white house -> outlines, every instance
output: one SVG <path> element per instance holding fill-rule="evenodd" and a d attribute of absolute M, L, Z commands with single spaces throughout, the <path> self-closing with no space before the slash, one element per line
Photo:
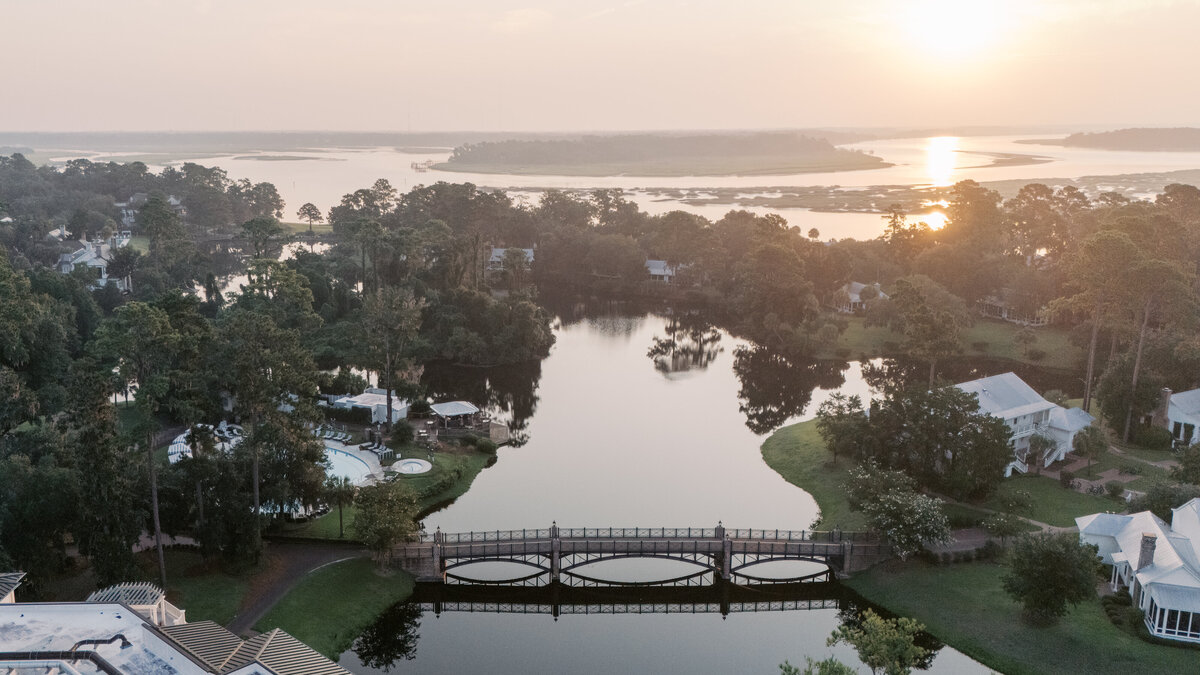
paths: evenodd
<path fill-rule="evenodd" d="M 672 283 L 677 272 L 677 268 L 668 264 L 666 260 L 645 260 L 645 266 L 650 280 L 669 284 Z"/>
<path fill-rule="evenodd" d="M 834 308 L 843 313 L 853 313 L 866 308 L 868 303 L 875 299 L 888 299 L 888 295 L 881 290 L 878 282 L 870 285 L 852 281 L 844 285 L 834 296 Z M 875 295 L 866 300 L 862 299 L 862 291 L 869 287 L 874 289 Z"/>
<path fill-rule="evenodd" d="M 1192 445 L 1200 442 L 1200 389 L 1195 389 L 1183 392 L 1173 393 L 1168 389 L 1163 389 L 1163 402 L 1154 416 L 1155 423 L 1166 428 L 1178 444 L 1185 445 Z"/>
<path fill-rule="evenodd" d="M 368 387 L 363 393 L 355 396 L 347 396 L 335 399 L 330 403 L 333 407 L 346 409 L 355 408 L 361 408 L 371 410 L 371 423 L 384 423 L 387 419 L 387 390 Z M 392 392 L 392 422 L 396 423 L 407 418 L 409 402 L 396 396 L 395 392 Z"/>
<path fill-rule="evenodd" d="M 149 584 L 137 583 L 116 586 L 96 592 L 85 602 L 47 602 L 25 603 L 0 602 L 0 673 L 107 673 L 111 675 L 145 675 L 149 673 L 184 675 L 345 675 L 349 672 L 283 631 L 275 629 L 245 640 L 212 621 L 186 622 L 184 613 L 164 600 L 160 589 Z M 19 583 L 20 573 L 0 577 L 15 577 Z"/>
<path fill-rule="evenodd" d="M 1145 623 L 1151 633 L 1162 638 L 1200 643 L 1200 558 L 1200 497 L 1172 510 L 1172 522 L 1169 526 L 1149 511 L 1128 515 L 1101 513 L 1076 518 L 1081 542 L 1096 545 L 1103 562 L 1112 568 L 1110 583 L 1113 590 L 1121 586 L 1129 587 L 1134 606 L 1145 612 Z"/>
<path fill-rule="evenodd" d="M 126 202 L 113 202 L 119 213 L 122 224 L 126 227 L 131 227 L 135 224 L 138 211 L 149 199 L 148 193 L 134 193 Z M 179 198 L 173 195 L 169 195 L 166 200 L 169 208 L 180 217 L 186 216 L 186 209 Z"/>
<path fill-rule="evenodd" d="M 1009 476 L 1014 471 L 1025 473 L 1033 466 L 1044 467 L 1061 460 L 1071 451 L 1075 434 L 1095 420 L 1091 415 L 1078 408 L 1066 409 L 1045 399 L 1012 372 L 954 385 L 961 390 L 977 395 L 981 411 L 1003 420 L 1010 428 L 1014 459 L 1006 468 L 1005 475 Z M 1030 457 L 1030 438 L 1038 433 L 1054 441 L 1056 445 L 1041 457 Z"/>
<path fill-rule="evenodd" d="M 532 266 L 535 256 L 535 249 L 529 248 L 502 248 L 492 247 L 487 266 L 488 271 L 503 271 L 505 268 L 505 258 L 508 251 L 520 251 L 524 257 L 526 266 Z"/>
<path fill-rule="evenodd" d="M 112 283 L 122 290 L 128 290 L 128 279 L 109 278 L 107 269 L 114 250 L 129 245 L 131 238 L 129 231 L 123 231 L 104 241 L 76 241 L 71 243 L 74 248 L 69 252 L 60 255 L 56 267 L 61 274 L 69 274 L 77 268 L 83 266 L 89 268 L 95 279 L 93 286 L 97 288 Z"/>

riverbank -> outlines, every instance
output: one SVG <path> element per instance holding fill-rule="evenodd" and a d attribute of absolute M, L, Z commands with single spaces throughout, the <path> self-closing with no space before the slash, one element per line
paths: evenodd
<path fill-rule="evenodd" d="M 673 158 L 651 161 L 640 161 L 526 164 L 516 163 L 487 163 L 460 161 L 436 163 L 430 168 L 441 172 L 528 176 L 607 177 L 630 176 L 653 178 L 686 177 L 714 177 L 786 176 L 810 173 L 828 173 L 886 168 L 894 165 L 877 157 L 863 154 L 856 157 L 844 157 L 837 155 L 826 155 L 809 158 L 783 158 L 776 156 L 732 156 Z"/>
<path fill-rule="evenodd" d="M 917 619 L 938 639 L 992 668 L 1008 674 L 1068 672 L 1112 673 L 1143 672 L 1187 672 L 1195 667 L 1194 651 L 1149 644 L 1110 624 L 1097 599 L 1074 608 L 1059 624 L 1048 628 L 1030 626 L 1022 620 L 1019 606 L 1003 591 L 1000 580 L 1004 567 L 984 562 L 937 566 L 916 559 L 905 562 L 891 561 L 849 579 L 846 584 L 867 599 L 895 613 Z M 761 445 L 764 461 L 787 481 L 811 493 L 821 510 L 815 527 L 851 529 L 864 526 L 861 514 L 851 510 L 841 487 L 852 464 L 843 457 L 834 465 L 813 420 L 780 428 Z M 1030 494 L 1031 505 L 1017 513 L 1044 526 L 1070 527 L 1077 515 L 1121 509 L 1121 504 L 1105 498 L 1066 490 L 1050 477 L 1020 476 L 1005 481 L 996 496 L 979 505 L 955 505 L 953 510 L 972 509 L 984 514 L 998 509 L 1004 495 L 1020 489 Z"/>

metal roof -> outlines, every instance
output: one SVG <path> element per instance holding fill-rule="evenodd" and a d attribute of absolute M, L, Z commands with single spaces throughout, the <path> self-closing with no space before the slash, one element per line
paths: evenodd
<path fill-rule="evenodd" d="M 25 572 L 10 572 L 6 573 L 0 573 L 0 598 L 6 597 L 10 593 L 14 591 L 19 586 L 21 581 L 26 574 Z"/>
<path fill-rule="evenodd" d="M 212 621 L 201 621 L 172 626 L 160 627 L 161 631 L 191 654 L 204 662 L 215 672 L 222 672 L 224 666 L 243 644 L 243 641 L 230 631 Z"/>
<path fill-rule="evenodd" d="M 994 416 L 1005 418 L 1021 416 L 1054 408 L 1055 404 L 1047 401 L 1027 384 L 1012 372 L 983 378 L 955 385 L 959 390 L 977 394 L 981 410 Z"/>
<path fill-rule="evenodd" d="M 350 675 L 349 672 L 301 642 L 279 629 L 275 629 L 244 642 L 221 672 L 227 673 L 257 662 L 268 668 L 278 675 Z"/>
<path fill-rule="evenodd" d="M 433 404 L 430 409 L 439 416 L 445 417 L 474 414 L 479 412 L 479 408 L 470 403 L 462 401 L 454 401 L 450 402 Z"/>
<path fill-rule="evenodd" d="M 86 602 L 93 603 L 121 603 L 131 606 L 141 606 L 156 605 L 164 596 L 163 591 L 155 585 L 149 582 L 132 582 L 114 585 L 94 592 L 87 598 Z"/>

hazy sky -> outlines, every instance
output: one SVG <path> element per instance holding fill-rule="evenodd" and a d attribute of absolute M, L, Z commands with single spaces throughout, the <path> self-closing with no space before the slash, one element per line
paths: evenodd
<path fill-rule="evenodd" d="M 0 130 L 571 130 L 1031 124 L 1100 125 L 1200 125 L 1200 37 L 1200 0 L 585 0 L 426 0 L 419 2 L 380 0 L 0 0 Z"/>

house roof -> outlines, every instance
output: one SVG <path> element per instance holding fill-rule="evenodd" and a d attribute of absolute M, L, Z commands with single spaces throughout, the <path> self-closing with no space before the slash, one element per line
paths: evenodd
<path fill-rule="evenodd" d="M 1200 545 L 1200 540 L 1194 542 L 1182 532 L 1175 531 L 1149 510 L 1125 516 L 1110 514 L 1094 514 L 1076 519 L 1082 538 L 1088 536 L 1111 537 L 1119 549 L 1111 555 L 1114 562 L 1128 561 L 1133 568 L 1139 561 L 1143 536 L 1150 535 L 1155 537 L 1154 555 L 1150 563 L 1135 571 L 1137 578 L 1146 589 L 1158 585 L 1177 586 L 1197 596 L 1191 601 L 1200 605 L 1200 559 L 1197 555 L 1196 545 Z M 1194 510 L 1200 507 L 1200 503 L 1189 503 L 1188 508 Z M 1159 603 L 1174 608 L 1180 607 Z"/>
<path fill-rule="evenodd" d="M 1095 421 L 1094 417 L 1085 411 L 1079 408 L 1075 408 L 1065 409 L 1060 406 L 1056 406 L 1050 413 L 1050 426 L 1073 434 L 1089 426 Z"/>
<path fill-rule="evenodd" d="M 534 249 L 528 248 L 500 248 L 492 247 L 488 263 L 498 263 L 503 262 L 503 260 L 508 250 L 523 251 L 526 262 L 531 263 L 534 261 Z"/>
<path fill-rule="evenodd" d="M 275 629 L 244 642 L 230 631 L 212 621 L 200 621 L 161 629 L 163 633 L 193 656 L 203 661 L 217 674 L 228 674 L 258 663 L 276 675 L 343 675 L 349 672 L 281 630 Z"/>
<path fill-rule="evenodd" d="M 440 417 L 445 417 L 474 414 L 479 412 L 479 408 L 470 403 L 462 401 L 454 401 L 452 402 L 439 403 L 431 405 L 431 410 Z"/>
<path fill-rule="evenodd" d="M 25 572 L 8 572 L 6 573 L 0 573 L 0 598 L 6 597 L 10 593 L 20 586 L 20 582 L 26 574 Z"/>
<path fill-rule="evenodd" d="M 1193 389 L 1193 390 L 1171 394 L 1169 405 L 1173 417 L 1185 417 L 1200 420 L 1200 389 Z"/>
<path fill-rule="evenodd" d="M 93 603 L 121 603 L 131 606 L 144 606 L 157 604 L 164 596 L 163 591 L 157 586 L 148 582 L 132 582 L 113 585 L 94 592 L 87 598 L 86 602 Z"/>
<path fill-rule="evenodd" d="M 334 404 L 340 406 L 356 406 L 372 408 L 379 406 L 387 406 L 387 400 L 386 394 L 375 391 L 369 391 L 353 396 L 342 397 L 334 401 Z M 393 409 L 398 410 L 402 409 L 408 405 L 408 401 L 397 396 L 393 391 L 392 402 Z"/>
<path fill-rule="evenodd" d="M 848 295 L 851 302 L 861 302 L 861 291 L 868 286 L 874 287 L 878 293 L 877 299 L 887 299 L 889 296 L 880 289 L 878 284 L 865 284 L 854 281 L 850 281 L 841 288 Z"/>
<path fill-rule="evenodd" d="M 981 410 L 991 415 L 1004 418 L 1020 416 L 1051 409 L 1057 407 L 1054 403 L 1047 401 L 1027 384 L 1012 372 L 983 378 L 955 385 L 960 390 L 971 393 L 975 393 L 978 397 Z"/>
<path fill-rule="evenodd" d="M 645 266 L 649 274 L 659 276 L 672 276 L 675 272 L 675 268 L 671 266 L 664 260 L 645 260 Z"/>

